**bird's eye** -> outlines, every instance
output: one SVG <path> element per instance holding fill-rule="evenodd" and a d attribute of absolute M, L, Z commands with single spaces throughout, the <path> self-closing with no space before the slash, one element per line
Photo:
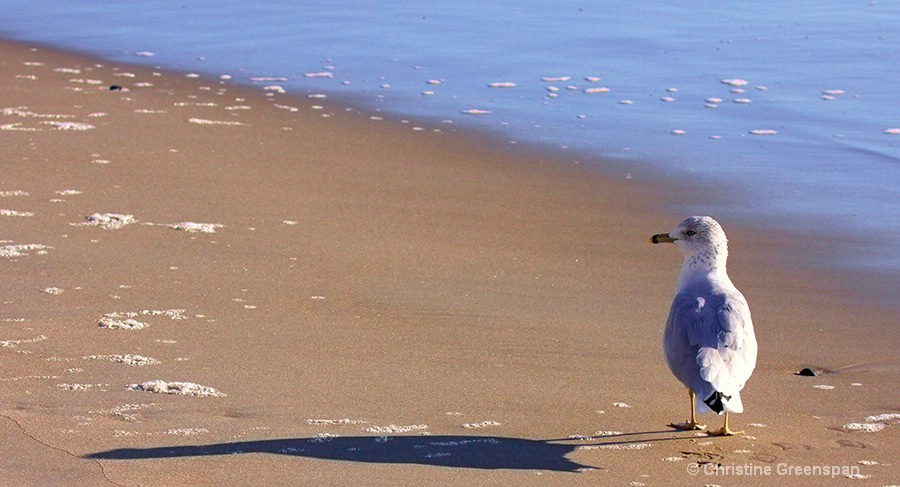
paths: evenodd
<path fill-rule="evenodd" d="M 696 235 L 697 232 L 693 230 L 689 230 L 685 232 L 686 235 L 690 237 Z"/>

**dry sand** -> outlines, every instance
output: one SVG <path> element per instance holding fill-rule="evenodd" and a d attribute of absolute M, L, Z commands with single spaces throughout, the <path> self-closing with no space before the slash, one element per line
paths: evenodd
<path fill-rule="evenodd" d="M 877 301 L 851 293 L 871 283 L 857 276 L 839 287 L 833 274 L 807 269 L 799 236 L 758 232 L 722 221 L 732 240 L 730 274 L 750 301 L 761 349 L 758 368 L 744 391 L 746 413 L 732 418 L 744 436 L 721 438 L 671 430 L 666 423 L 687 419 L 687 395 L 664 365 L 659 340 L 681 261 L 676 249 L 649 246 L 648 235 L 669 229 L 684 216 L 670 210 L 691 199 L 672 184 L 625 176 L 613 162 L 600 171 L 541 154 L 501 150 L 499 141 L 391 119 L 379 121 L 336 105 L 174 74 L 102 63 L 76 55 L 4 42 L 0 47 L 0 142 L 0 209 L 3 291 L 0 316 L 0 485 L 251 485 L 506 484 L 748 485 L 775 480 L 788 484 L 885 485 L 900 482 L 898 327 L 889 287 Z M 770 467 L 771 475 L 690 475 L 689 469 L 713 464 Z M 781 475 L 784 467 L 844 466 L 863 478 Z M 806 365 L 833 371 L 814 378 L 792 375 Z M 717 428 L 722 418 L 706 417 L 707 424 Z"/>

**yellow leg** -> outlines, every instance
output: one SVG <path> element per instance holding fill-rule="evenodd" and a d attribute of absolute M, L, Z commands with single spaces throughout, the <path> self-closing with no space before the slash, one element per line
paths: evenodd
<path fill-rule="evenodd" d="M 696 420 L 695 405 L 695 395 L 694 391 L 689 389 L 690 407 L 691 408 L 690 421 L 686 423 L 670 423 L 668 426 L 681 430 L 700 430 L 705 428 L 705 425 L 698 424 Z"/>
<path fill-rule="evenodd" d="M 725 414 L 723 427 L 717 431 L 708 431 L 707 433 L 712 436 L 729 436 L 738 435 L 744 433 L 741 431 L 733 431 L 729 429 L 728 422 L 728 413 L 726 410 Z"/>

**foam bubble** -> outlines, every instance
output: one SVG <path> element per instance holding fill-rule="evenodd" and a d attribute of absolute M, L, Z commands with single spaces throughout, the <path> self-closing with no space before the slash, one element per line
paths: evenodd
<path fill-rule="evenodd" d="M 151 392 L 154 393 L 179 395 L 197 397 L 223 397 L 227 395 L 211 387 L 205 386 L 190 382 L 177 381 L 169 382 L 162 380 L 152 380 L 137 384 L 132 384 L 126 387 L 130 390 Z"/>
<path fill-rule="evenodd" d="M 109 230 L 115 230 L 120 229 L 126 225 L 136 223 L 136 221 L 132 215 L 109 213 L 95 213 L 86 217 L 86 222 L 79 225 L 92 226 L 99 226 L 104 229 Z"/>
<path fill-rule="evenodd" d="M 5 257 L 17 257 L 29 255 L 29 252 L 33 251 L 37 251 L 38 254 L 46 254 L 46 249 L 52 249 L 53 247 L 40 244 L 19 244 L 15 245 L 10 245 L 0 246 L 0 256 Z"/>
<path fill-rule="evenodd" d="M 416 431 L 421 431 L 425 430 L 429 427 L 423 424 L 400 426 L 393 424 L 385 426 L 374 426 L 366 428 L 364 431 L 368 433 L 376 433 L 380 434 L 389 433 L 406 433 Z"/>
<path fill-rule="evenodd" d="M 886 425 L 883 423 L 850 423 L 843 426 L 842 429 L 849 431 L 857 431 L 869 433 L 877 432 L 882 430 Z"/>
<path fill-rule="evenodd" d="M 209 223 L 181 222 L 176 224 L 166 225 L 169 227 L 176 230 L 180 230 L 195 233 L 215 233 L 216 228 L 221 228 L 225 225 Z"/>
<path fill-rule="evenodd" d="M 879 415 L 869 416 L 865 419 L 868 421 L 900 421 L 900 413 L 885 413 Z"/>
<path fill-rule="evenodd" d="M 722 79 L 721 82 L 723 84 L 738 87 L 747 85 L 749 83 L 745 80 L 741 79 Z"/>
<path fill-rule="evenodd" d="M 349 419 L 350 418 L 343 418 L 341 419 L 309 419 L 305 420 L 305 424 L 310 425 L 316 426 L 333 425 L 350 425 L 363 424 L 367 423 L 366 421 Z"/>
<path fill-rule="evenodd" d="M 592 88 L 588 88 L 584 90 L 584 93 L 592 94 L 599 93 L 607 93 L 611 91 L 609 88 L 605 87 L 596 87 Z"/>
<path fill-rule="evenodd" d="M 473 115 L 483 115 L 492 113 L 491 111 L 478 109 L 466 109 L 468 110 L 464 110 L 460 113 L 466 114 Z"/>
<path fill-rule="evenodd" d="M 0 209 L 0 216 L 26 217 L 33 217 L 35 213 L 29 212 L 17 211 L 13 210 L 5 209 Z"/>
<path fill-rule="evenodd" d="M 95 126 L 87 123 L 70 122 L 48 121 L 43 122 L 43 123 L 55 126 L 56 130 L 60 130 L 83 131 L 90 130 L 95 128 Z"/>
<path fill-rule="evenodd" d="M 102 328 L 113 329 L 135 330 L 142 329 L 148 326 L 147 324 L 136 320 L 132 318 L 120 318 L 114 313 L 105 315 L 98 320 L 98 326 Z"/>
<path fill-rule="evenodd" d="M 86 360 L 101 360 L 124 364 L 132 366 L 139 366 L 156 365 L 162 363 L 158 360 L 150 357 L 132 354 L 127 354 L 121 355 L 117 354 L 115 355 L 93 355 L 82 357 Z"/>
<path fill-rule="evenodd" d="M 755 135 L 774 135 L 778 133 L 776 130 L 766 129 L 753 129 L 755 130 L 750 130 L 749 133 Z"/>
<path fill-rule="evenodd" d="M 513 88 L 517 86 L 517 84 L 513 82 L 492 82 L 487 85 L 488 87 L 493 88 Z"/>
<path fill-rule="evenodd" d="M 34 338 L 26 339 L 0 340 L 0 348 L 15 348 L 22 344 L 30 344 L 40 342 L 48 339 L 48 337 L 44 335 L 40 335 Z"/>
<path fill-rule="evenodd" d="M 494 421 L 489 420 L 476 423 L 466 423 L 461 426 L 467 428 L 483 428 L 493 426 L 500 426 L 501 423 Z"/>
<path fill-rule="evenodd" d="M 191 118 L 187 120 L 190 123 L 202 125 L 214 125 L 237 126 L 245 126 L 249 124 L 235 121 L 221 121 L 204 119 L 196 118 Z"/>

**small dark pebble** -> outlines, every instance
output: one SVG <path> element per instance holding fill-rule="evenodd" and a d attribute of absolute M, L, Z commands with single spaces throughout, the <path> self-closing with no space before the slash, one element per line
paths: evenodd
<path fill-rule="evenodd" d="M 117 85 L 110 85 L 109 88 L 110 91 L 121 91 L 123 88 L 121 86 Z"/>
<path fill-rule="evenodd" d="M 818 375 L 816 371 L 810 368 L 803 368 L 803 369 L 796 373 L 795 375 L 801 376 L 814 377 Z"/>

